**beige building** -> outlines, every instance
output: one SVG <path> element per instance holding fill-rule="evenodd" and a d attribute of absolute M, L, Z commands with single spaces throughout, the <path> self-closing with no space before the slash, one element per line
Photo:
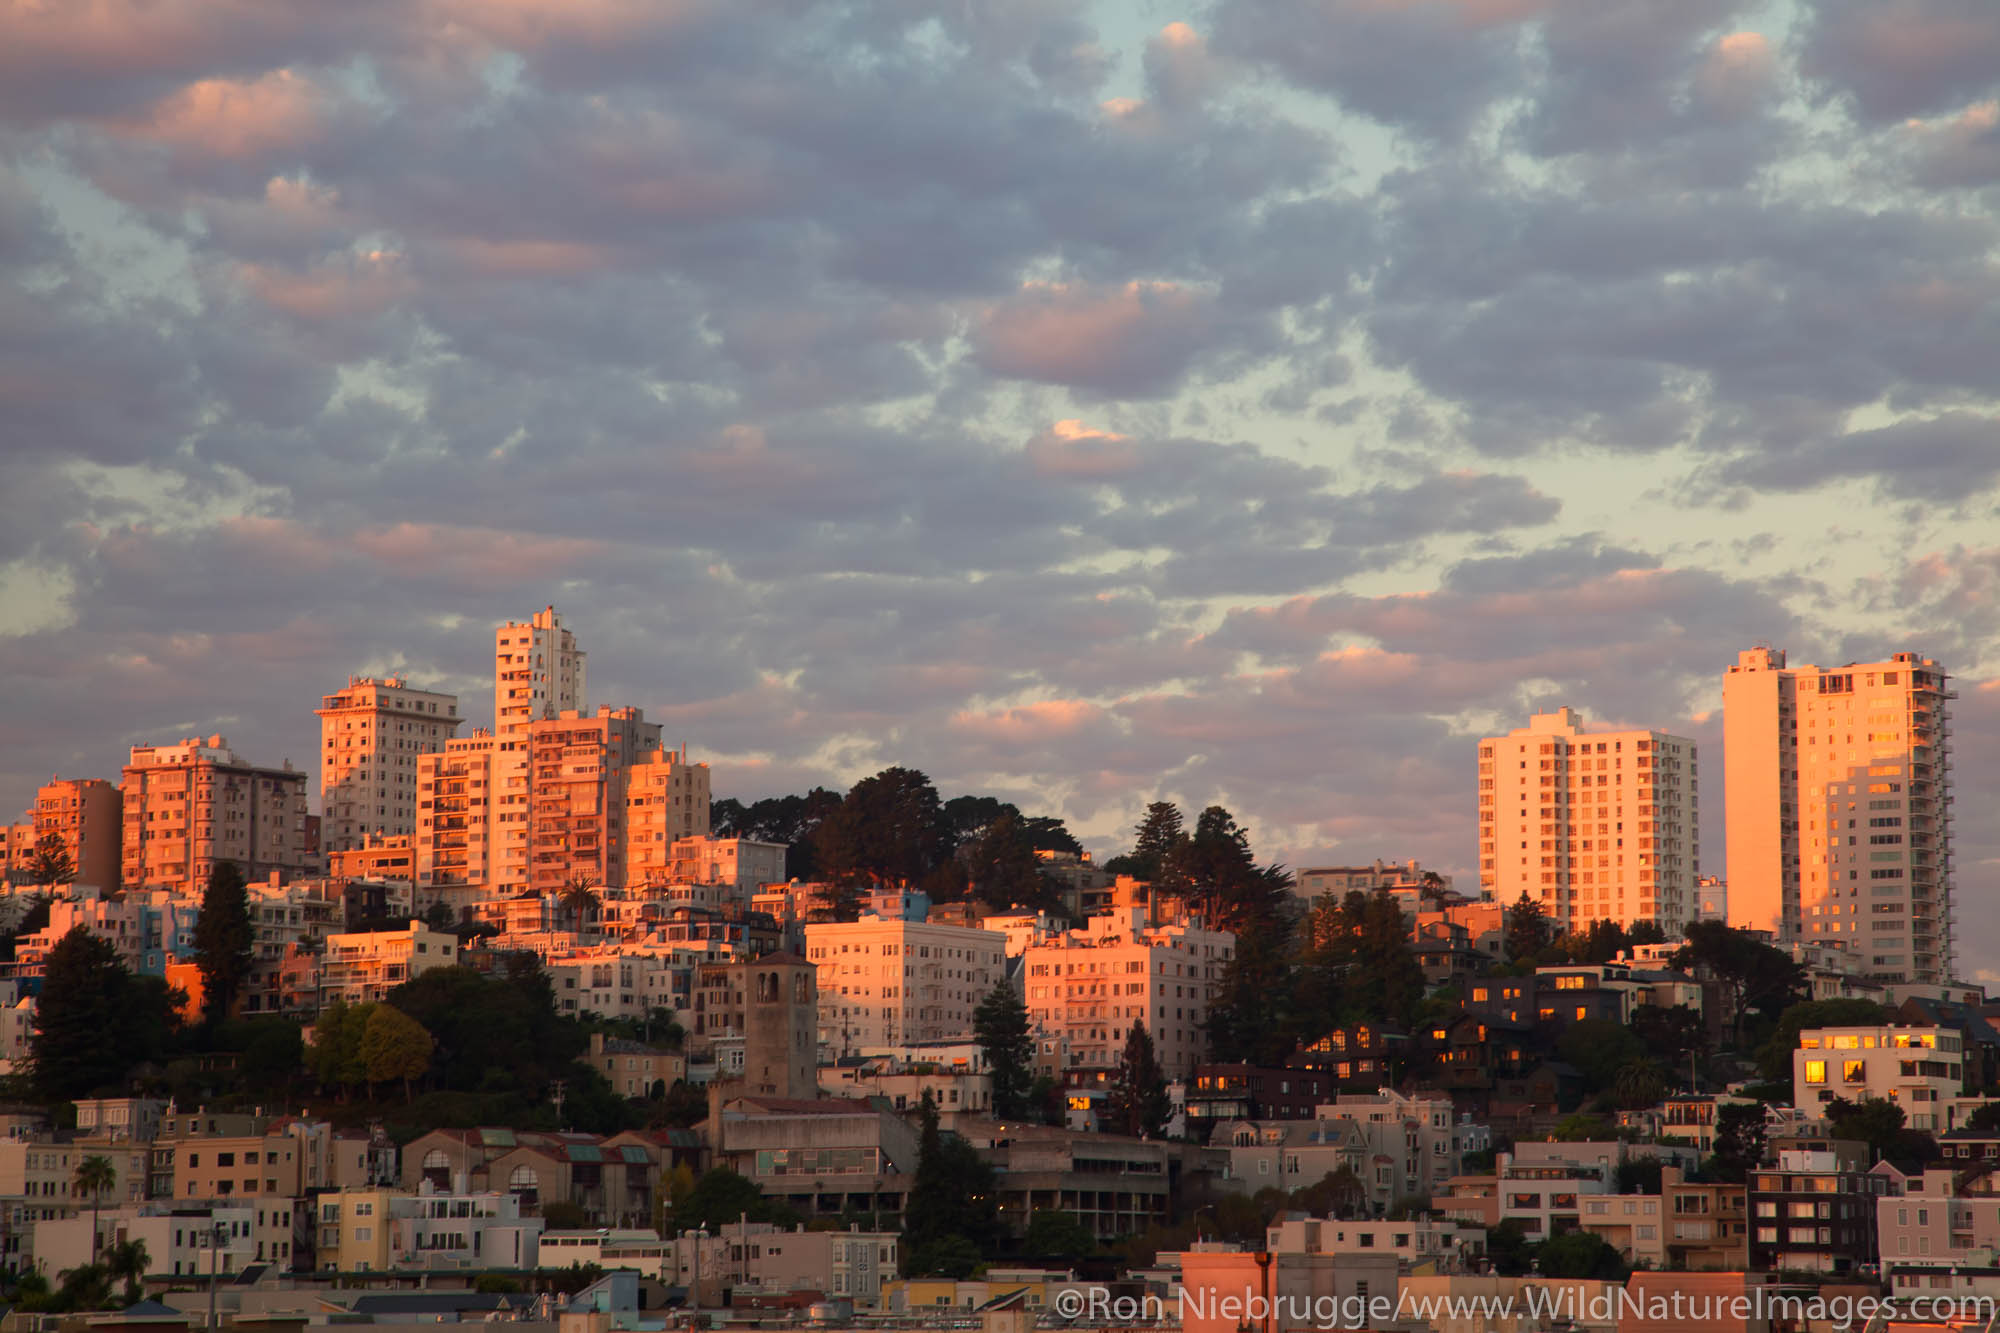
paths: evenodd
<path fill-rule="evenodd" d="M 484 886 L 496 895 L 519 893 L 527 888 L 529 773 L 526 747 L 505 749 L 498 739 L 482 729 L 472 736 L 448 740 L 443 753 L 420 757 L 413 848 L 419 909 L 437 896 L 429 891 L 448 886 Z"/>
<path fill-rule="evenodd" d="M 875 1046 L 962 1039 L 972 1034 L 974 1009 L 1006 974 L 1006 937 L 998 932 L 866 916 L 855 922 L 806 925 L 807 957 L 817 966 L 820 1003 L 819 1039 L 836 1056 Z"/>
<path fill-rule="evenodd" d="M 527 622 L 508 622 L 495 630 L 495 735 L 507 746 L 523 744 L 530 722 L 584 710 L 586 693 L 586 655 L 550 605 Z"/>
<path fill-rule="evenodd" d="M 710 826 L 710 772 L 707 764 L 689 764 L 685 750 L 655 750 L 632 765 L 626 779 L 625 804 L 624 857 L 621 882 L 629 885 L 689 878 L 678 874 L 676 852 L 683 842 L 698 839 L 705 843 Z"/>
<path fill-rule="evenodd" d="M 76 868 L 76 885 L 95 888 L 109 894 L 119 889 L 123 835 L 122 794 L 116 785 L 100 779 L 56 779 L 41 787 L 26 820 L 32 826 L 26 851 L 31 858 L 41 839 L 51 834 L 60 837 Z"/>
<path fill-rule="evenodd" d="M 1144 1021 L 1166 1075 L 1186 1078 L 1206 1056 L 1205 1024 L 1220 978 L 1234 952 L 1235 935 L 1188 926 L 1146 926 L 1143 908 L 1089 918 L 1084 928 L 1055 935 L 1024 950 L 1025 1002 L 1040 1043 L 1065 1046 L 1069 1066 L 1105 1070 L 1117 1066 L 1132 1025 Z"/>
<path fill-rule="evenodd" d="M 1962 1036 L 1951 1028 L 1862 1026 L 1803 1030 L 1793 1054 L 1794 1106 L 1811 1114 L 1838 1096 L 1852 1102 L 1870 1098 L 1890 1101 L 1903 1110 L 1909 1128 L 1931 1134 L 1948 1129 L 1944 1108 L 1963 1092 Z"/>
<path fill-rule="evenodd" d="M 1940 983 L 1952 975 L 1951 783 L 1947 675 L 1936 662 L 1913 653 L 1832 669 L 1787 666 L 1783 651 L 1760 647 L 1743 652 L 1723 680 L 1730 924 L 1773 932 L 1780 940 L 1836 944 L 1856 955 L 1867 978 L 1885 982 Z"/>
<path fill-rule="evenodd" d="M 616 1092 L 627 1098 L 648 1097 L 656 1084 L 668 1089 L 685 1077 L 686 1057 L 679 1051 L 653 1047 L 643 1043 L 594 1032 L 589 1036 L 589 1048 L 581 1060 L 599 1072 Z"/>
<path fill-rule="evenodd" d="M 460 722 L 456 695 L 412 689 L 402 677 L 350 677 L 344 690 L 323 696 L 317 715 L 321 720 L 321 782 L 322 848 L 330 853 L 360 846 L 367 835 L 407 835 L 414 830 L 419 757 L 440 752 Z"/>
<path fill-rule="evenodd" d="M 14 824 L 0 824 L 0 885 L 26 884 L 30 873 L 29 867 L 36 840 L 33 820 L 29 818 Z"/>
<path fill-rule="evenodd" d="M 1626 925 L 1653 920 L 1671 936 L 1679 935 L 1698 913 L 1698 769 L 1694 742 L 1653 730 L 1585 732 L 1574 710 L 1534 715 L 1528 727 L 1480 741 L 1478 755 L 1481 887 L 1487 898 L 1510 905 L 1524 893 L 1565 931 L 1602 919 Z"/>
<path fill-rule="evenodd" d="M 134 747 L 123 775 L 121 886 L 128 888 L 157 887 L 200 893 L 217 862 L 233 861 L 249 880 L 263 879 L 275 872 L 287 878 L 316 872 L 307 832 L 306 775 L 286 765 L 278 769 L 255 766 L 231 752 L 220 734 L 170 745 Z"/>
<path fill-rule="evenodd" d="M 430 929 L 419 921 L 411 921 L 405 931 L 329 935 L 319 971 L 319 999 L 321 1008 L 337 999 L 350 1005 L 377 1002 L 402 983 L 436 967 L 447 967 L 457 964 L 457 937 Z"/>
<path fill-rule="evenodd" d="M 539 893 L 557 893 L 578 876 L 599 887 L 622 887 L 626 868 L 626 803 L 634 769 L 660 751 L 660 725 L 645 722 L 641 709 L 604 706 L 590 717 L 573 710 L 531 722 L 526 729 L 529 761 L 528 888 Z"/>

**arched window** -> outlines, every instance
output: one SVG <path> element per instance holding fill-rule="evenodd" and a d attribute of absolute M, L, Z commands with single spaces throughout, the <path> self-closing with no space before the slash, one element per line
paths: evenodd
<path fill-rule="evenodd" d="M 422 1179 L 442 1190 L 450 1189 L 451 1158 L 443 1149 L 435 1148 L 425 1154 L 421 1166 Z"/>
<path fill-rule="evenodd" d="M 538 1176 L 532 1168 L 526 1165 L 519 1165 L 511 1172 L 508 1183 L 509 1191 L 517 1196 L 523 1206 L 532 1206 L 538 1203 Z"/>

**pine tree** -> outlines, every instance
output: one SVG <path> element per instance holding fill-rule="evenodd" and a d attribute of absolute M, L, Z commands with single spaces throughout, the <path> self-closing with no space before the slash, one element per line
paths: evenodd
<path fill-rule="evenodd" d="M 1010 983 L 1002 979 L 981 1002 L 974 1013 L 974 1035 L 984 1054 L 991 1081 L 993 1115 L 1000 1119 L 1021 1119 L 1032 1113 L 1034 1039 L 1031 1033 L 1026 1005 Z"/>
<path fill-rule="evenodd" d="M 231 1016 L 251 973 L 253 936 L 249 915 L 247 888 L 240 868 L 233 862 L 223 861 L 214 866 L 208 879 L 194 933 L 196 961 L 202 979 L 204 1016 L 212 1022 Z"/>
<path fill-rule="evenodd" d="M 1162 884 L 1175 872 L 1182 847 L 1186 840 L 1181 812 L 1173 802 L 1157 801 L 1148 805 L 1141 820 L 1135 829 L 1135 846 L 1130 858 L 1135 876 L 1155 884 Z"/>
<path fill-rule="evenodd" d="M 120 960 L 112 945 L 77 925 L 56 944 L 45 959 L 31 1050 L 34 1085 L 49 1100 L 72 1100 L 103 1088 L 121 1086 L 129 1069 L 141 1060 L 160 1057 L 169 1047 L 172 1030 L 172 994 L 158 977 L 135 977 Z"/>
<path fill-rule="evenodd" d="M 27 863 L 30 882 L 50 887 L 73 883 L 78 875 L 78 869 L 71 853 L 61 834 L 52 830 L 38 839 Z"/>
<path fill-rule="evenodd" d="M 1164 1136 L 1167 1121 L 1171 1113 L 1171 1103 L 1164 1074 L 1159 1064 L 1152 1040 L 1143 1022 L 1137 1022 L 1130 1030 L 1106 1103 L 1106 1127 L 1113 1132 L 1140 1138 L 1159 1138 Z"/>
<path fill-rule="evenodd" d="M 904 1216 L 903 1249 L 910 1276 L 958 1268 L 963 1255 L 969 1249 L 975 1256 L 987 1252 L 999 1236 L 994 1170 L 965 1139 L 942 1134 L 935 1099 L 926 1090 L 920 1107 L 921 1131 L 917 1169 L 909 1191 Z"/>

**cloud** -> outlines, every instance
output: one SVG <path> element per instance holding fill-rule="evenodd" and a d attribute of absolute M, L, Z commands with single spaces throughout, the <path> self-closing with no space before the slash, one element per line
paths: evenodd
<path fill-rule="evenodd" d="M 1136 281 L 1112 288 L 1063 283 L 1029 282 L 1015 298 L 987 308 L 978 318 L 973 335 L 980 365 L 995 375 L 1059 384 L 1107 395 L 1143 397 L 1173 392 L 1201 356 L 1232 336 L 1245 336 L 1250 330 L 1230 329 L 1212 291 L 1172 282 Z"/>
<path fill-rule="evenodd" d="M 1994 70 L 2000 67 L 2000 14 L 1982 0 L 1823 0 L 1807 7 L 1801 67 L 1824 91 L 1847 101 L 1863 118 L 1886 123 L 1959 105 L 1993 87 Z"/>

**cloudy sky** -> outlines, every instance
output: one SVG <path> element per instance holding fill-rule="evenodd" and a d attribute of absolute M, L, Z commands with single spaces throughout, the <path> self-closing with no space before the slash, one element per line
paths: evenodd
<path fill-rule="evenodd" d="M 717 766 L 716 793 L 750 797 L 849 781 L 894 761 L 1067 818 L 1103 852 L 1153 797 L 1231 806 L 1265 852 L 1295 863 L 1411 856 L 1474 880 L 1474 738 L 1565 702 L 1596 721 L 1683 731 L 1704 743 L 1704 871 L 1722 871 L 1720 672 L 1754 642 L 1825 664 L 1917 649 L 1957 675 L 1958 876 L 1963 970 L 2000 979 L 2000 745 L 2000 103 L 2000 6 L 1989 0 L 1237 0 L 1072 4 L 1059 0 L 0 0 L 0 807 L 10 817 L 49 774 L 116 776 L 126 746 L 218 731 L 259 762 L 312 761 L 318 696 L 355 672 L 403 671 L 490 719 L 491 626 L 554 602 L 591 652 L 592 702 L 638 703 Z"/>

